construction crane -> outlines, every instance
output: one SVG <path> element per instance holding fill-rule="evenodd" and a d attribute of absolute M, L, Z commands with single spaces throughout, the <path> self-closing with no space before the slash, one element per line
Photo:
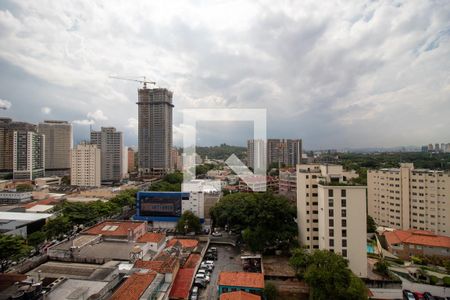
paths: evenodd
<path fill-rule="evenodd" d="M 145 76 L 138 76 L 143 78 L 143 80 L 141 80 L 130 78 L 115 76 L 108 76 L 111 78 L 122 80 L 132 81 L 141 83 L 143 84 L 143 88 L 145 89 L 147 88 L 147 84 L 151 84 L 156 85 L 156 82 L 152 81 L 147 81 Z"/>

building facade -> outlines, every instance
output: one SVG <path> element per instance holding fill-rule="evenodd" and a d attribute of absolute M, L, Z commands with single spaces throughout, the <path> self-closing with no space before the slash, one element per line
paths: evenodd
<path fill-rule="evenodd" d="M 280 169 L 279 176 L 279 194 L 286 196 L 288 199 L 292 200 L 296 200 L 296 188 L 297 184 L 296 179 L 296 169 L 292 168 L 281 170 Z"/>
<path fill-rule="evenodd" d="M 45 135 L 45 167 L 46 175 L 68 176 L 70 173 L 71 161 L 70 156 L 70 152 L 72 148 L 72 142 L 73 138 L 72 133 L 72 125 L 66 121 L 60 121 L 46 120 L 40 124 L 39 122 L 37 129 L 38 133 Z"/>
<path fill-rule="evenodd" d="M 94 187 L 99 187 L 101 184 L 101 153 L 97 146 L 86 143 L 81 143 L 74 148 L 72 152 L 71 179 L 71 185 L 79 186 Z"/>
<path fill-rule="evenodd" d="M 13 180 L 33 180 L 40 177 L 44 177 L 45 173 L 45 136 L 31 131 L 14 131 L 13 140 Z"/>
<path fill-rule="evenodd" d="M 161 175 L 170 171 L 171 165 L 172 133 L 172 113 L 174 105 L 172 103 L 173 93 L 167 89 L 159 88 L 152 89 L 142 88 L 138 92 L 138 167 L 141 174 L 146 175 Z"/>
<path fill-rule="evenodd" d="M 304 165 L 297 165 L 297 218 L 300 244 L 308 249 L 319 249 L 332 251 L 341 255 L 348 260 L 350 269 L 359 277 L 367 277 L 366 237 L 366 187 L 351 184 L 349 180 L 355 177 L 354 173 L 344 171 L 341 165 Z"/>
<path fill-rule="evenodd" d="M 122 132 L 117 132 L 114 127 L 102 127 L 100 131 L 91 131 L 90 136 L 92 145 L 96 145 L 99 150 L 100 148 L 101 156 L 101 181 L 107 181 L 120 182 L 122 179 L 124 174 L 123 165 L 123 156 L 124 158 L 123 149 L 124 149 L 123 142 L 123 136 Z"/>
<path fill-rule="evenodd" d="M 268 139 L 267 141 L 261 140 L 247 140 L 247 165 L 253 169 L 257 169 L 263 167 L 265 169 L 275 165 L 278 167 L 293 167 L 301 163 L 302 151 L 302 139 Z M 266 165 L 261 164 L 265 161 Z"/>
<path fill-rule="evenodd" d="M 382 226 L 405 230 L 412 229 L 425 230 L 430 231 L 438 235 L 450 236 L 450 173 L 445 173 L 441 171 L 437 171 L 421 169 L 415 169 L 413 164 L 409 163 L 402 163 L 400 168 L 392 169 L 369 170 L 367 175 L 368 179 L 368 213 L 373 218 L 377 225 Z"/>
<path fill-rule="evenodd" d="M 135 172 L 136 168 L 135 163 L 135 151 L 131 148 L 129 147 L 127 151 L 128 167 L 128 173 L 130 173 Z"/>
<path fill-rule="evenodd" d="M 0 172 L 11 173 L 13 172 L 13 157 L 14 131 L 30 131 L 35 132 L 37 126 L 29 123 L 21 122 L 16 122 L 9 118 L 0 118 Z"/>

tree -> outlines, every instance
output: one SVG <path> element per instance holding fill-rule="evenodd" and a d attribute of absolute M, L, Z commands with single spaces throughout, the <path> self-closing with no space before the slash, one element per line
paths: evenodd
<path fill-rule="evenodd" d="M 46 233 L 42 231 L 35 231 L 27 236 L 27 240 L 28 244 L 29 245 L 36 248 L 38 246 L 43 243 L 46 239 Z"/>
<path fill-rule="evenodd" d="M 185 211 L 180 218 L 177 223 L 176 228 L 178 232 L 185 232 L 183 233 L 192 232 L 199 232 L 201 229 L 200 219 L 196 216 L 190 211 Z"/>
<path fill-rule="evenodd" d="M 448 274 L 450 274 L 450 259 L 447 259 L 446 261 L 445 259 L 444 266 L 445 267 Z"/>
<path fill-rule="evenodd" d="M 63 216 L 59 216 L 55 218 L 48 220 L 46 224 L 45 224 L 43 228 L 45 232 L 48 239 L 51 239 L 55 237 L 58 237 L 68 232 L 72 229 L 72 225 L 70 223 L 68 218 Z"/>
<path fill-rule="evenodd" d="M 265 284 L 264 293 L 266 297 L 267 300 L 276 300 L 278 297 L 278 292 L 276 287 L 273 283 L 269 282 Z"/>
<path fill-rule="evenodd" d="M 364 300 L 368 299 L 366 286 L 362 280 L 353 274 L 351 274 L 350 283 L 349 287 L 347 289 L 345 297 L 346 300 Z"/>
<path fill-rule="evenodd" d="M 382 259 L 375 263 L 374 268 L 375 272 L 376 272 L 383 276 L 389 276 L 389 271 L 388 266 L 389 268 L 389 263 L 384 259 Z"/>
<path fill-rule="evenodd" d="M 376 231 L 376 224 L 372 217 L 368 215 L 367 216 L 367 233 L 375 233 Z"/>
<path fill-rule="evenodd" d="M 5 271 L 8 265 L 8 261 L 16 261 L 28 255 L 31 251 L 31 247 L 27 245 L 24 239 L 20 236 L 0 234 L 0 271 L 3 272 Z"/>
<path fill-rule="evenodd" d="M 18 184 L 16 187 L 16 191 L 19 192 L 29 192 L 33 191 L 33 186 L 30 184 Z"/>
<path fill-rule="evenodd" d="M 306 269 L 309 264 L 309 255 L 304 248 L 297 248 L 292 251 L 292 255 L 289 261 L 289 264 L 295 269 L 297 277 L 299 277 L 299 279 L 302 279 L 306 270 Z"/>

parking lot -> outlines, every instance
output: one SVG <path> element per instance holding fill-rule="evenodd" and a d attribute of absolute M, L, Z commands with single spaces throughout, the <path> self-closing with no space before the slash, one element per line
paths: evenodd
<path fill-rule="evenodd" d="M 213 244 L 212 246 L 217 248 L 218 258 L 215 262 L 215 267 L 211 275 L 211 280 L 205 289 L 201 289 L 199 300 L 213 300 L 218 299 L 217 294 L 218 282 L 218 277 L 220 272 L 225 271 L 242 271 L 242 267 L 240 259 L 240 250 L 236 247 L 225 245 L 217 245 Z"/>

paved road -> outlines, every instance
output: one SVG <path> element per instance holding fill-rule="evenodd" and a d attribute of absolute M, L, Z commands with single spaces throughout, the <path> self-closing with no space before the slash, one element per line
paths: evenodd
<path fill-rule="evenodd" d="M 218 286 L 217 282 L 219 273 L 223 271 L 243 271 L 240 259 L 240 253 L 238 248 L 230 246 L 220 245 L 212 245 L 218 248 L 218 259 L 215 263 L 215 267 L 211 275 L 211 281 L 205 289 L 201 291 L 199 299 L 202 300 L 213 300 L 218 299 L 217 294 L 217 290 Z"/>

